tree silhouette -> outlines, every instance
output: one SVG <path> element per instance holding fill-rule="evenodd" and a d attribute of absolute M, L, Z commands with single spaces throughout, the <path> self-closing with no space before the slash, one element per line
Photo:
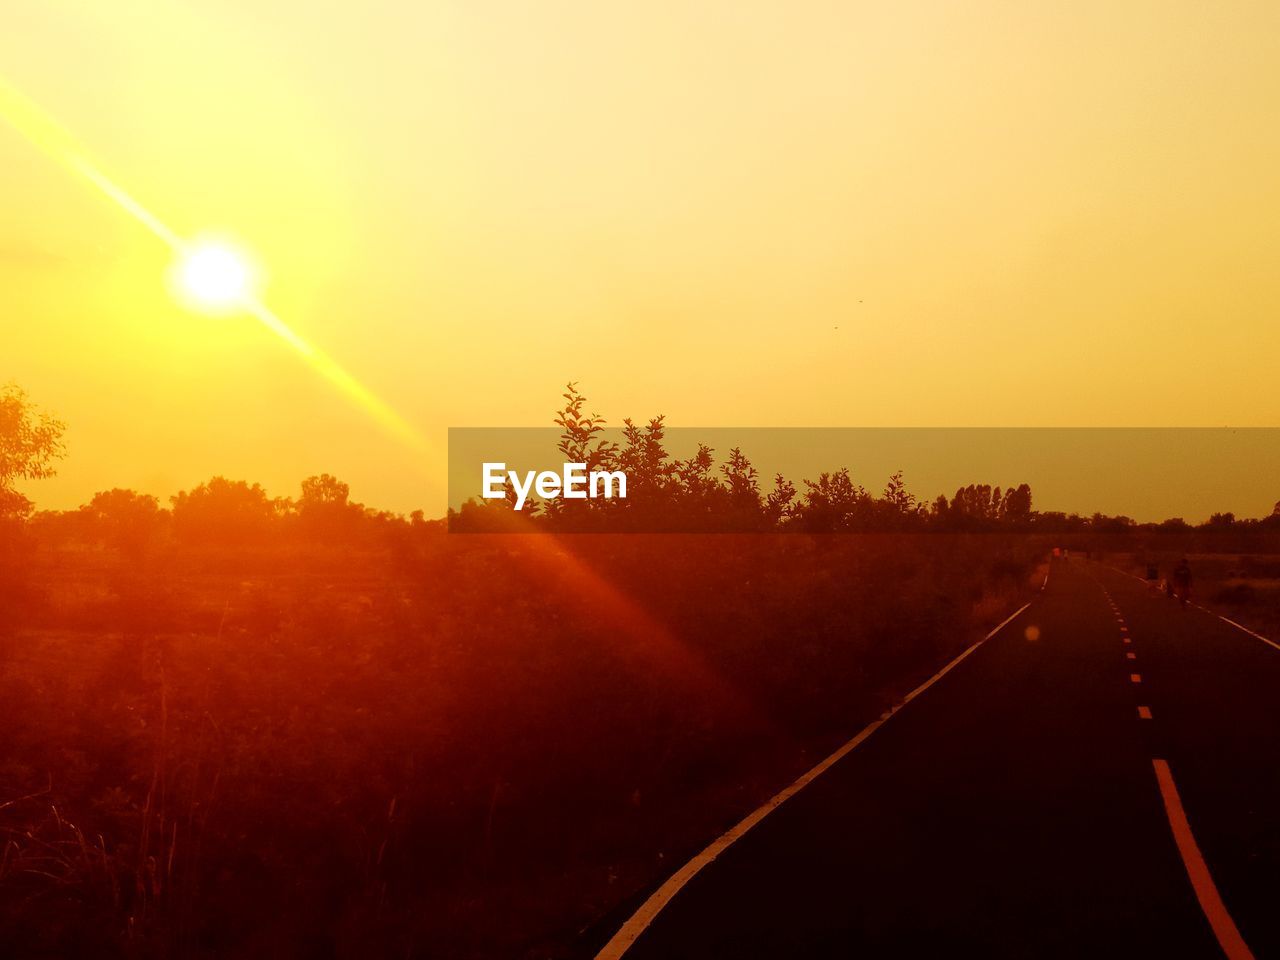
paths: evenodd
<path fill-rule="evenodd" d="M 0 517 L 24 517 L 31 512 L 31 502 L 12 486 L 17 481 L 49 478 L 55 474 L 54 462 L 66 453 L 62 438 L 66 425 L 49 414 L 38 411 L 30 402 L 25 392 L 12 383 L 0 389 Z"/>
<path fill-rule="evenodd" d="M 664 416 L 660 415 L 649 420 L 644 427 L 637 426 L 630 418 L 623 420 L 624 445 L 618 455 L 618 466 L 628 477 L 628 493 L 626 511 L 631 516 L 632 524 L 644 528 L 658 528 L 668 519 L 669 507 L 674 499 L 678 485 L 677 464 L 671 460 L 664 446 L 665 433 Z"/>
<path fill-rule="evenodd" d="M 780 473 L 775 476 L 775 484 L 774 488 L 765 499 L 764 508 L 764 519 L 767 526 L 775 526 L 786 523 L 791 517 L 794 509 L 797 491 L 793 483 Z"/>
<path fill-rule="evenodd" d="M 167 516 L 160 508 L 158 498 L 130 490 L 117 488 L 95 494 L 89 503 L 80 508 L 80 512 L 96 539 L 131 555 L 139 554 L 157 537 L 164 527 Z"/>
<path fill-rule="evenodd" d="M 823 472 L 816 481 L 804 480 L 807 490 L 797 512 L 802 528 L 809 532 L 831 532 L 855 530 L 864 525 L 870 513 L 872 498 L 863 487 L 852 480 L 847 467 L 834 472 Z"/>
<path fill-rule="evenodd" d="M 759 486 L 758 471 L 737 446 L 730 450 L 729 459 L 719 469 L 724 478 L 723 496 L 724 508 L 728 513 L 727 526 L 735 530 L 759 530 L 777 523 L 781 515 L 767 521 Z"/>
<path fill-rule="evenodd" d="M 1001 508 L 1000 518 L 1010 522 L 1020 523 L 1028 519 L 1032 512 L 1032 495 L 1030 485 L 1023 483 L 1016 488 L 1012 488 L 1006 491 Z"/>
<path fill-rule="evenodd" d="M 907 490 L 902 471 L 898 470 L 888 480 L 880 503 L 884 524 L 891 529 L 904 529 L 914 526 L 922 520 L 921 508 L 915 496 Z"/>
<path fill-rule="evenodd" d="M 576 382 L 569 382 L 562 396 L 566 404 L 556 415 L 554 422 L 563 428 L 557 448 L 563 456 L 565 463 L 583 463 L 587 472 L 612 469 L 616 463 L 618 455 L 618 445 L 599 436 L 605 429 L 607 421 L 597 413 L 583 415 L 586 399 L 579 390 Z M 569 510 L 578 515 L 588 510 L 600 510 L 608 506 L 599 502 L 570 500 L 566 498 L 556 498 L 541 504 L 543 514 L 551 520 L 562 518 Z M 538 510 L 538 504 L 531 501 L 525 509 Z M 514 507 L 514 493 L 508 489 L 508 498 Z"/>
<path fill-rule="evenodd" d="M 270 530 L 271 522 L 286 513 L 290 505 L 286 499 L 271 499 L 261 486 L 243 481 L 231 481 L 219 475 L 189 491 L 183 491 L 171 498 L 175 536 L 188 541 L 222 545 L 240 544 L 264 537 Z"/>
<path fill-rule="evenodd" d="M 301 496 L 297 503 L 298 518 L 304 530 L 308 533 L 324 539 L 339 539 L 353 532 L 365 513 L 362 505 L 350 502 L 350 486 L 330 474 L 324 473 L 303 480 L 301 486 Z"/>
<path fill-rule="evenodd" d="M 586 417 L 582 412 L 586 399 L 578 390 L 576 382 L 569 382 L 563 395 L 566 405 L 557 413 L 554 422 L 564 429 L 557 447 L 568 463 L 584 463 L 588 472 L 610 466 L 615 460 L 618 448 L 616 444 L 597 437 L 605 428 L 607 420 L 595 412 Z"/>

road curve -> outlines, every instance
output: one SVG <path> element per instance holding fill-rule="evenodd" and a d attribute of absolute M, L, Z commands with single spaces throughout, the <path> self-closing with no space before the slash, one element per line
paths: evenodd
<path fill-rule="evenodd" d="M 1181 607 L 1120 571 L 1075 559 L 1056 562 L 1044 592 L 1024 611 L 901 710 L 700 864 L 672 896 L 631 923 L 598 955 L 603 958 L 908 957 L 1280 957 L 1280 651 L 1204 610 Z"/>

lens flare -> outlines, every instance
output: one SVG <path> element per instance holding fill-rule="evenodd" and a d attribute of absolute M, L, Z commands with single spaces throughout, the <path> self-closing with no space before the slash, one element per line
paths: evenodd
<path fill-rule="evenodd" d="M 171 280 L 182 301 L 206 313 L 244 312 L 287 343 L 319 373 L 395 437 L 420 452 L 430 452 L 424 438 L 398 414 L 335 361 L 298 334 L 257 297 L 254 287 L 255 278 L 251 260 L 229 245 L 183 239 L 90 161 L 88 153 L 66 129 L 9 85 L 0 80 L 0 118 L 56 162 L 83 178 L 167 245 L 179 259 Z"/>

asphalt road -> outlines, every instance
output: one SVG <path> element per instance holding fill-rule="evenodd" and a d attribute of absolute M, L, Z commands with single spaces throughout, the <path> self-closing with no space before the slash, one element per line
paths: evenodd
<path fill-rule="evenodd" d="M 767 815 L 682 885 L 647 924 L 633 923 L 599 956 L 645 958 L 954 957 L 1280 957 L 1280 651 L 1193 606 L 1185 609 L 1123 573 L 1081 560 L 1055 561 L 1046 587 L 1027 609 L 822 774 Z"/>

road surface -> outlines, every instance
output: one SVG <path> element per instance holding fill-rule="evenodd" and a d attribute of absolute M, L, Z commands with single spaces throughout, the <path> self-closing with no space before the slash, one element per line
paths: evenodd
<path fill-rule="evenodd" d="M 664 885 L 599 955 L 603 958 L 964 957 L 1280 957 L 1280 650 L 1200 609 L 1180 606 L 1122 572 L 1082 560 L 1055 561 L 1045 589 L 1016 617 L 843 756 L 709 859 Z"/>

